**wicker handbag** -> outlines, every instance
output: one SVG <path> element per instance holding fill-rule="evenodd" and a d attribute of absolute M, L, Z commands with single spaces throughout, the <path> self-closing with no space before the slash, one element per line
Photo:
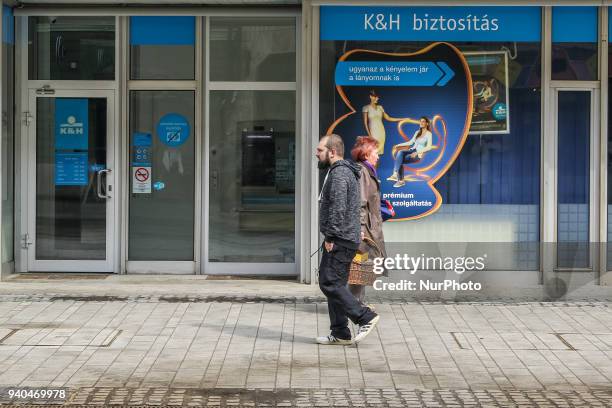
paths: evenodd
<path fill-rule="evenodd" d="M 374 267 L 373 260 L 368 258 L 367 260 L 362 261 L 359 253 L 357 254 L 350 265 L 348 283 L 354 285 L 365 285 L 369 286 L 373 284 L 377 277 L 377 275 L 374 271 Z M 382 252 L 376 243 L 372 240 L 370 238 L 364 237 L 364 241 L 366 243 L 377 251 L 377 255 L 381 255 Z"/>

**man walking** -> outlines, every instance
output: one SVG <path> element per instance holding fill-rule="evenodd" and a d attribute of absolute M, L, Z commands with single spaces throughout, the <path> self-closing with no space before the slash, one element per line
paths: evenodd
<path fill-rule="evenodd" d="M 380 317 L 370 309 L 364 306 L 352 295 L 347 286 L 350 263 L 355 255 L 360 242 L 360 189 L 359 185 L 360 169 L 358 165 L 343 159 L 344 153 L 344 144 L 340 136 L 333 134 L 322 137 L 316 151 L 319 169 L 328 170 L 319 198 L 320 210 L 320 231 L 325 237 L 323 252 L 319 269 L 319 286 L 327 298 L 332 331 L 329 335 L 317 338 L 317 343 L 331 345 L 344 345 L 353 343 L 348 323 L 349 317 L 359 328 L 354 339 L 355 344 L 361 341 L 373 330 Z"/>

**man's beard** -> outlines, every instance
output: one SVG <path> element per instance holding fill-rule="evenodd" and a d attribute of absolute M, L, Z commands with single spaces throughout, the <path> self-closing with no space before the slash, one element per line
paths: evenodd
<path fill-rule="evenodd" d="M 319 160 L 318 163 L 318 169 L 323 170 L 325 170 L 329 168 L 331 164 L 329 158 L 329 152 L 327 152 L 325 156 L 324 160 Z"/>

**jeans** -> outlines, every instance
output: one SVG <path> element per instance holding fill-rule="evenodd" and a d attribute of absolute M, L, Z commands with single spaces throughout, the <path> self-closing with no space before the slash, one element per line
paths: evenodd
<path fill-rule="evenodd" d="M 415 153 L 415 149 L 411 149 L 407 150 L 399 151 L 396 156 L 394 164 L 394 173 L 398 173 L 398 180 L 402 180 L 404 175 L 404 169 L 403 165 L 414 162 L 418 160 L 416 156 L 411 157 L 410 155 Z"/>
<path fill-rule="evenodd" d="M 365 285 L 357 285 L 349 284 L 348 286 L 350 291 L 361 304 L 364 304 L 365 296 Z"/>
<path fill-rule="evenodd" d="M 350 249 L 334 244 L 332 251 L 327 252 L 324 248 L 319 270 L 319 286 L 321 290 L 327 298 L 329 314 L 331 323 L 330 327 L 332 335 L 340 339 L 351 339 L 351 334 L 348 324 L 348 318 L 354 323 L 360 325 L 364 325 L 377 315 L 359 302 L 349 290 L 347 286 L 350 264 L 357 250 Z"/>

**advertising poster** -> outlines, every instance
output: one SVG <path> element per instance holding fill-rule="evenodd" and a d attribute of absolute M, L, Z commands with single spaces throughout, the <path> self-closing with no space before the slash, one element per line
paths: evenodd
<path fill-rule="evenodd" d="M 506 134 L 510 132 L 509 121 L 509 91 L 508 68 L 508 57 L 505 51 L 498 52 L 472 52 L 464 54 L 470 68 L 473 85 L 473 114 L 470 133 L 483 134 Z"/>
<path fill-rule="evenodd" d="M 504 47 L 508 43 L 541 43 L 541 7 L 470 6 L 460 7 L 415 6 L 320 6 L 320 123 L 321 133 L 336 133 L 342 137 L 349 152 L 358 136 L 368 135 L 378 140 L 380 145 L 377 176 L 381 182 L 381 194 L 394 205 L 397 214 L 391 221 L 414 220 L 434 214 L 443 202 L 435 186 L 457 160 L 470 132 L 477 133 L 509 133 L 509 68 L 512 64 Z M 483 43 L 483 52 L 473 53 Z M 500 48 L 490 50 L 496 42 Z M 427 130 L 419 133 L 422 126 Z"/>
<path fill-rule="evenodd" d="M 442 199 L 434 184 L 450 167 L 459 154 L 468 134 L 472 117 L 472 84 L 469 68 L 463 54 L 453 45 L 443 42 L 435 42 L 418 51 L 411 53 L 387 53 L 365 49 L 350 50 L 341 56 L 335 68 L 335 79 L 336 91 L 344 106 L 345 113 L 339 116 L 328 128 L 327 134 L 336 133 L 342 135 L 369 135 L 379 142 L 379 162 L 377 171 L 381 184 L 382 197 L 389 200 L 395 208 L 396 216 L 392 221 L 416 219 L 432 214 L 441 206 Z M 354 142 L 345 136 L 345 142 L 349 147 Z"/>

